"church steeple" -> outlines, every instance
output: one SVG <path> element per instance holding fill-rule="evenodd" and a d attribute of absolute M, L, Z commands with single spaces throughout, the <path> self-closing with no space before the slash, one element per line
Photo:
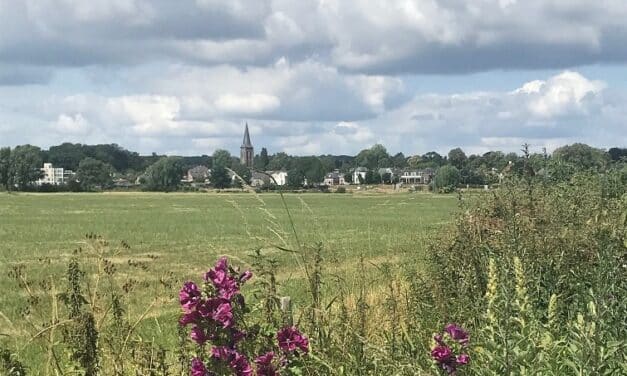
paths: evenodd
<path fill-rule="evenodd" d="M 254 149 L 250 139 L 248 125 L 246 122 L 243 141 L 240 150 L 240 160 L 242 164 L 249 168 L 253 168 Z"/>

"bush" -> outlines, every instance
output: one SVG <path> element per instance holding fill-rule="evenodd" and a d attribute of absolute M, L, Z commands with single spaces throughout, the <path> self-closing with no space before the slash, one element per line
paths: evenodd
<path fill-rule="evenodd" d="M 345 187 L 337 187 L 335 191 L 335 193 L 345 193 L 347 192 Z"/>

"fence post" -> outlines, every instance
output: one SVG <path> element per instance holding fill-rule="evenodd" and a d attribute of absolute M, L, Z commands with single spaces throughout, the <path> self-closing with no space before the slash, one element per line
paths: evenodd
<path fill-rule="evenodd" d="M 280 308 L 282 313 L 283 321 L 284 325 L 292 326 L 293 324 L 293 318 L 291 300 L 290 296 L 280 297 Z"/>

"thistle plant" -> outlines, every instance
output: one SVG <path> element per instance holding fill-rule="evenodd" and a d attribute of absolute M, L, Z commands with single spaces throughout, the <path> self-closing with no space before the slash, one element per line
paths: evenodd
<path fill-rule="evenodd" d="M 198 350 L 196 356 L 192 358 L 190 371 L 193 376 L 233 375 L 242 376 L 272 376 L 281 373 L 289 375 L 301 368 L 304 356 L 309 353 L 309 341 L 296 327 L 290 326 L 280 329 L 276 335 L 276 343 L 256 356 L 254 355 L 259 349 L 256 332 L 250 329 L 255 327 L 246 325 L 245 316 L 249 311 L 240 290 L 241 286 L 253 276 L 250 271 L 239 272 L 229 266 L 227 258 L 223 257 L 204 276 L 204 284 L 202 288 L 190 281 L 185 282 L 179 294 L 179 299 L 183 312 L 178 324 L 185 327 L 190 326 L 190 337 L 197 344 Z M 211 346 L 207 352 L 207 344 Z"/>

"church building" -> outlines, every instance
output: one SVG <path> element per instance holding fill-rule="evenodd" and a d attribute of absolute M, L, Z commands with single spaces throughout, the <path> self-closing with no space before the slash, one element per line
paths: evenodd
<path fill-rule="evenodd" d="M 245 128 L 243 142 L 240 149 L 240 159 L 241 163 L 250 169 L 253 169 L 254 150 L 253 146 L 251 142 L 249 132 L 248 125 L 246 122 Z"/>

